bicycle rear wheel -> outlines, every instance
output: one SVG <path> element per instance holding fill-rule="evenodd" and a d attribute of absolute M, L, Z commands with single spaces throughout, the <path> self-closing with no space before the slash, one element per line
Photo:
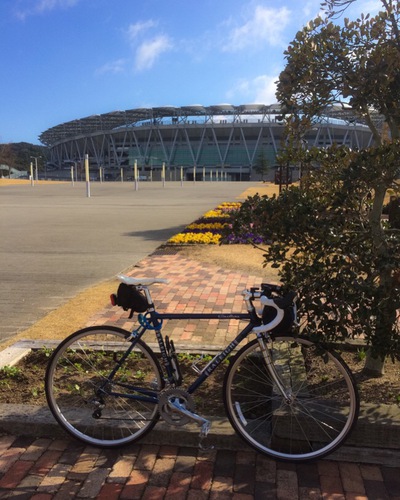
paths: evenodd
<path fill-rule="evenodd" d="M 104 447 L 116 447 L 136 441 L 153 428 L 158 419 L 157 393 L 163 388 L 163 378 L 159 363 L 154 354 L 144 342 L 138 341 L 134 349 L 118 368 L 118 363 L 131 344 L 127 339 L 130 333 L 117 327 L 105 327 L 86 328 L 76 332 L 63 341 L 55 350 L 49 362 L 45 377 L 45 389 L 49 408 L 59 424 L 74 437 L 88 444 Z"/>
<path fill-rule="evenodd" d="M 358 393 L 352 376 L 347 366 L 339 356 L 302 337 L 282 336 L 274 339 L 268 346 L 277 373 L 284 386 L 291 394 L 289 401 L 283 397 L 273 380 L 264 360 L 258 341 L 254 340 L 240 350 L 232 361 L 226 373 L 224 383 L 224 404 L 232 426 L 245 441 L 258 451 L 274 458 L 286 461 L 305 461 L 318 459 L 330 453 L 345 441 L 357 420 L 359 408 Z"/>

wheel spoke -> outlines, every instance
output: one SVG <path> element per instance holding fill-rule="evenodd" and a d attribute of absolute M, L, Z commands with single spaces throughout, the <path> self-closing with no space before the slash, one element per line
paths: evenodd
<path fill-rule="evenodd" d="M 128 348 L 130 344 L 126 339 L 126 331 L 111 327 L 92 327 L 77 332 L 64 341 L 55 351 L 50 361 L 46 374 L 46 393 L 49 406 L 56 419 L 72 435 L 87 443 L 108 447 L 126 444 L 140 438 L 153 427 L 158 418 L 157 398 L 149 396 L 162 389 L 163 380 L 158 362 L 153 353 L 144 343 L 138 342 L 135 348 L 121 366 L 117 366 L 117 361 Z M 148 401 L 142 400 L 148 396 Z M 118 393 L 114 392 L 117 387 Z"/>
<path fill-rule="evenodd" d="M 352 377 L 341 359 L 316 346 L 306 339 L 300 338 L 281 337 L 274 340 L 270 348 L 270 354 L 278 376 L 286 392 L 284 397 L 273 380 L 262 355 L 258 342 L 254 341 L 241 349 L 232 362 L 226 375 L 224 386 L 225 405 L 231 422 L 238 433 L 251 445 L 261 452 L 279 459 L 295 461 L 304 461 L 319 458 L 329 453 L 343 442 L 350 431 L 358 415 L 358 396 Z"/>

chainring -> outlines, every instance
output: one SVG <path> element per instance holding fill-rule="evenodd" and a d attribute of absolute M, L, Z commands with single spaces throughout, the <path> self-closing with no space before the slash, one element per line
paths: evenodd
<path fill-rule="evenodd" d="M 183 426 L 190 422 L 191 418 L 179 412 L 171 405 L 171 401 L 177 398 L 183 407 L 190 412 L 195 412 L 195 404 L 191 395 L 184 390 L 179 388 L 169 388 L 162 391 L 159 396 L 159 412 L 161 416 L 168 424 L 178 426 Z"/>

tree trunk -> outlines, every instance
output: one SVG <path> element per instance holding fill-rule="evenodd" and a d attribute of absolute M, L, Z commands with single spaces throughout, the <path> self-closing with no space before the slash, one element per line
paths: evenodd
<path fill-rule="evenodd" d="M 385 359 L 380 357 L 374 358 L 372 355 L 370 350 L 368 350 L 363 371 L 367 375 L 371 377 L 382 377 L 385 373 L 384 369 Z"/>
<path fill-rule="evenodd" d="M 385 300 L 379 306 L 379 310 L 374 312 L 377 317 L 376 324 L 375 339 L 372 339 L 372 346 L 383 345 L 386 338 L 390 343 L 390 336 L 388 334 L 391 330 L 396 317 L 395 309 L 393 309 L 387 299 L 391 294 L 391 290 L 393 286 L 393 280 L 391 271 L 385 264 L 379 269 L 377 269 L 379 276 L 379 282 L 382 296 Z M 379 183 L 373 187 L 375 193 L 369 219 L 371 230 L 371 234 L 374 246 L 374 254 L 376 262 L 380 263 L 389 261 L 388 250 L 382 226 L 381 217 L 386 191 L 386 187 L 383 183 Z M 380 377 L 384 375 L 384 369 L 385 357 L 377 356 L 373 349 L 368 349 L 364 370 L 364 373 L 372 377 Z M 378 342 L 375 341 L 378 337 Z"/>

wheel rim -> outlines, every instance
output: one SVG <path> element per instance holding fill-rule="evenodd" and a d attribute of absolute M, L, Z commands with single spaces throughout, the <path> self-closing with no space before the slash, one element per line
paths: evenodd
<path fill-rule="evenodd" d="M 291 387 L 292 393 L 289 401 L 285 401 L 266 371 L 263 358 L 256 341 L 239 354 L 227 375 L 225 395 L 225 403 L 232 425 L 247 442 L 258 450 L 279 459 L 304 461 L 321 457 L 331 452 L 341 444 L 348 435 L 356 419 L 358 411 L 358 397 L 350 376 L 345 366 L 333 355 L 316 349 L 312 343 L 304 339 L 280 338 L 275 340 L 272 349 L 275 366 L 286 387 Z"/>
<path fill-rule="evenodd" d="M 110 392 L 146 396 L 150 391 L 154 393 L 161 389 L 162 382 L 157 363 L 142 345 L 138 345 L 117 373 L 111 383 L 106 381 L 106 377 L 115 366 L 117 361 L 129 345 L 122 330 L 99 329 L 84 332 L 67 340 L 54 355 L 49 365 L 46 377 L 46 393 L 50 409 L 60 424 L 75 437 L 87 443 L 103 446 L 115 446 L 122 445 L 137 439 L 153 427 L 158 417 L 157 405 L 148 402 L 113 396 Z M 144 392 L 128 389 L 134 384 Z"/>

